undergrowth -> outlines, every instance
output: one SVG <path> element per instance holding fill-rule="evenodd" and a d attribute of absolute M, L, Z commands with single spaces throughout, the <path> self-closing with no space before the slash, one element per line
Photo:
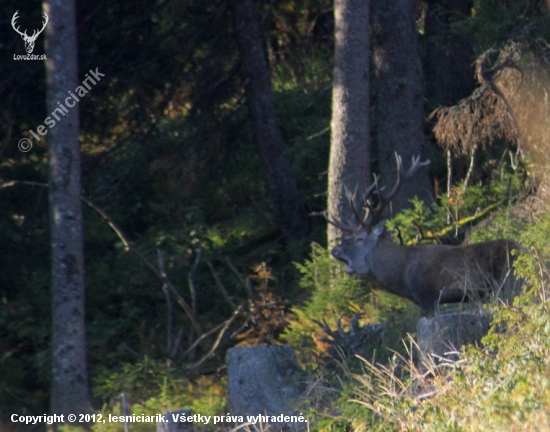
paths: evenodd
<path fill-rule="evenodd" d="M 478 241 L 501 237 L 518 239 L 526 248 L 516 260 L 516 273 L 525 280 L 526 292 L 516 299 L 513 306 L 499 306 L 494 311 L 493 326 L 480 347 L 466 347 L 461 351 L 457 362 L 419 364 L 413 339 L 419 312 L 416 305 L 380 290 L 369 280 L 347 276 L 324 247 L 313 243 L 310 258 L 297 266 L 304 302 L 294 307 L 286 329 L 277 341 L 289 344 L 295 351 L 300 362 L 312 377 L 307 399 L 301 407 L 311 421 L 311 430 L 325 431 L 452 430 L 541 430 L 541 425 L 550 424 L 550 322 L 547 300 L 548 271 L 545 264 L 550 257 L 550 247 L 544 240 L 550 237 L 550 217 L 542 218 L 538 224 L 529 224 L 529 215 L 514 213 L 518 198 L 524 196 L 527 188 L 519 176 L 501 171 L 492 184 L 471 186 L 449 197 L 441 197 L 440 205 L 430 209 L 417 202 L 387 225 L 395 240 L 407 244 L 434 242 L 459 244 L 473 226 L 485 219 L 485 225 L 469 234 L 470 241 Z M 119 415 L 124 411 L 122 393 L 129 399 L 131 413 L 148 415 L 185 408 L 207 415 L 222 415 L 227 409 L 223 379 L 214 376 L 194 379 L 158 362 L 146 359 L 142 362 L 127 365 L 117 372 L 101 376 L 94 387 L 98 398 L 110 401 L 101 412 Z M 348 349 L 341 343 L 358 331 L 365 337 L 360 350 Z M 95 425 L 97 431 L 121 430 L 121 424 L 108 426 Z"/>

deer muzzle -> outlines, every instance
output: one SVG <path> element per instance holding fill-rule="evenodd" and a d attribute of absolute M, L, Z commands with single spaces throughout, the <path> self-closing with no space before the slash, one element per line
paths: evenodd
<path fill-rule="evenodd" d="M 342 244 L 332 249 L 331 254 L 334 258 L 345 263 L 346 265 L 345 272 L 349 274 L 355 273 L 355 270 L 352 264 L 352 261 L 342 252 L 341 248 Z"/>

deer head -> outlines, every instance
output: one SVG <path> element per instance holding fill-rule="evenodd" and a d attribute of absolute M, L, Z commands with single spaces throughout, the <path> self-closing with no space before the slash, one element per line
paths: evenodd
<path fill-rule="evenodd" d="M 360 230 L 352 237 L 343 240 L 340 245 L 332 249 L 331 253 L 333 257 L 345 263 L 346 264 L 345 273 L 352 274 L 369 275 L 372 264 L 372 258 L 375 253 L 379 238 L 383 233 L 385 228 L 383 223 L 378 225 L 368 234 L 365 230 Z"/>
<path fill-rule="evenodd" d="M 21 35 L 25 43 L 25 48 L 28 54 L 31 54 L 34 48 L 35 42 L 37 38 L 42 32 L 45 28 L 49 20 L 47 14 L 44 14 L 43 19 L 43 24 L 42 28 L 38 31 L 39 30 L 34 30 L 31 36 L 27 35 L 26 30 L 24 32 L 20 32 L 19 27 L 16 27 L 16 21 L 18 17 L 18 11 L 16 11 L 12 18 L 11 22 L 12 26 L 17 33 Z"/>
<path fill-rule="evenodd" d="M 353 193 L 346 187 L 346 195 L 352 210 L 354 218 L 346 224 L 330 220 L 328 221 L 343 231 L 349 237 L 331 251 L 332 255 L 347 264 L 345 272 L 369 275 L 371 260 L 379 240 L 385 229 L 382 215 L 386 207 L 397 194 L 406 180 L 412 177 L 420 168 L 429 164 L 429 160 L 420 163 L 420 157 L 412 158 L 411 166 L 408 170 L 404 170 L 401 157 L 396 153 L 397 176 L 394 186 L 388 194 L 384 195 L 379 187 L 377 175 L 372 185 L 365 190 L 362 195 L 357 194 L 357 188 Z"/>

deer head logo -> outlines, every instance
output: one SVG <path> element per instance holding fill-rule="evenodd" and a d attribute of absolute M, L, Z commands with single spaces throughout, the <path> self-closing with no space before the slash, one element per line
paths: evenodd
<path fill-rule="evenodd" d="M 27 35 L 26 29 L 24 32 L 19 31 L 19 27 L 16 27 L 16 21 L 18 17 L 18 11 L 16 11 L 12 18 L 11 24 L 15 31 L 20 34 L 23 39 L 25 43 L 25 48 L 28 54 L 31 54 L 33 51 L 36 39 L 42 32 L 45 28 L 49 20 L 47 14 L 44 14 L 43 19 L 43 24 L 42 28 L 38 31 L 39 30 L 34 30 L 31 36 Z"/>

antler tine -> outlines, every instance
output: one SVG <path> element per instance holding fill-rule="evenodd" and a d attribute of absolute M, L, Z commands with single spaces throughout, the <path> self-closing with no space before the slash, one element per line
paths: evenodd
<path fill-rule="evenodd" d="M 44 14 L 43 19 L 43 26 L 41 30 L 39 31 L 42 32 L 48 23 L 49 22 L 49 18 L 47 14 Z"/>
<path fill-rule="evenodd" d="M 353 198 L 357 191 L 357 185 L 354 192 L 351 192 L 349 188 L 346 186 L 344 186 L 344 193 L 346 197 L 347 200 L 351 202 Z"/>
<path fill-rule="evenodd" d="M 363 205 L 366 209 L 365 216 L 361 224 L 363 227 L 368 229 L 371 223 L 373 216 L 373 211 L 371 197 L 375 191 L 380 196 L 380 190 L 378 181 L 378 177 L 375 173 L 373 182 L 366 190 L 364 194 L 363 201 Z"/>
<path fill-rule="evenodd" d="M 352 234 L 356 231 L 356 228 L 352 226 L 346 225 L 343 224 L 337 221 L 334 221 L 329 218 L 327 212 L 325 212 L 327 211 L 323 212 L 324 216 L 328 223 L 345 232 Z"/>
<path fill-rule="evenodd" d="M 33 38 L 36 36 L 37 36 L 42 33 L 49 21 L 49 18 L 47 14 L 44 14 L 43 19 L 43 25 L 41 29 L 39 30 L 34 30 L 32 35 L 31 38 Z"/>
<path fill-rule="evenodd" d="M 410 178 L 422 167 L 430 164 L 430 159 L 420 163 L 420 156 L 412 157 L 411 166 L 406 172 L 404 171 L 401 156 L 395 152 L 396 165 L 397 171 L 397 176 L 393 189 L 386 195 L 382 195 L 379 191 L 379 202 L 376 208 L 372 211 L 373 215 L 370 221 L 372 224 L 372 220 L 377 219 L 392 199 L 396 196 L 403 184 L 403 180 Z"/>
<path fill-rule="evenodd" d="M 381 196 L 381 201 L 389 201 L 394 198 L 397 193 L 403 185 L 403 180 L 412 177 L 416 172 L 421 167 L 429 165 L 431 161 L 427 160 L 423 162 L 420 162 L 420 156 L 412 157 L 411 166 L 405 173 L 403 168 L 401 156 L 395 152 L 396 163 L 397 169 L 397 178 L 394 186 L 392 190 L 389 194 L 385 196 Z"/>
<path fill-rule="evenodd" d="M 355 219 L 359 225 L 363 225 L 363 219 L 362 212 L 364 200 L 361 200 L 358 196 L 357 188 L 358 190 L 357 184 L 353 193 L 352 194 L 346 186 L 345 188 L 345 192 L 351 207 Z"/>
<path fill-rule="evenodd" d="M 431 162 L 429 159 L 423 162 L 419 162 L 420 160 L 420 156 L 415 156 L 417 157 L 412 157 L 411 167 L 407 172 L 402 174 L 404 178 L 408 178 L 415 174 L 416 171 L 421 167 L 429 165 Z"/>
<path fill-rule="evenodd" d="M 375 174 L 374 176 L 374 180 L 372 184 L 365 190 L 363 197 L 363 205 L 367 205 L 367 204 L 375 190 L 378 191 L 378 181 L 377 183 L 378 178 Z"/>
<path fill-rule="evenodd" d="M 19 29 L 19 26 L 16 27 L 16 22 L 19 17 L 18 15 L 18 11 L 16 11 L 12 18 L 11 24 L 15 31 L 22 36 L 25 35 L 26 37 L 26 30 L 23 34 Z"/>

